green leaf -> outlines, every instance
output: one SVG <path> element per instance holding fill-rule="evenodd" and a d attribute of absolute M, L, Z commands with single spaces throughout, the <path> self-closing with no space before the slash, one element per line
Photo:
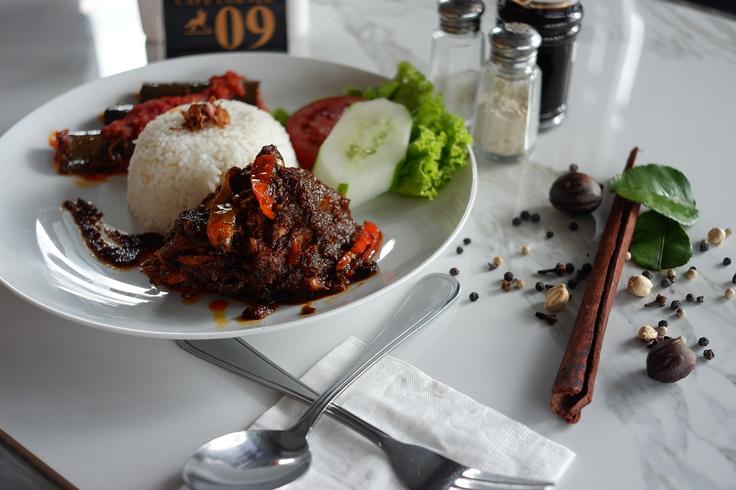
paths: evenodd
<path fill-rule="evenodd" d="M 692 247 L 689 237 L 681 224 L 653 211 L 648 211 L 638 217 L 631 245 L 629 249 L 633 261 L 642 268 L 657 270 L 672 268 L 686 264 L 692 256 Z"/>
<path fill-rule="evenodd" d="M 290 115 L 283 107 L 277 107 L 270 113 L 282 126 L 286 127 L 287 122 Z"/>
<path fill-rule="evenodd" d="M 609 189 L 625 199 L 643 204 L 653 210 L 686 226 L 692 225 L 698 219 L 698 212 L 689 181 L 682 172 L 669 166 L 654 164 L 649 164 L 640 166 L 636 166 L 617 176 L 610 182 Z"/>

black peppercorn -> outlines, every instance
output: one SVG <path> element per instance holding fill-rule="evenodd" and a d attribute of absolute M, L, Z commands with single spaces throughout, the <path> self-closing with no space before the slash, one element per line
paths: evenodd
<path fill-rule="evenodd" d="M 456 253 L 458 254 L 462 254 L 464 250 L 463 249 L 461 246 L 458 246 L 456 249 Z"/>
<path fill-rule="evenodd" d="M 569 229 L 572 231 L 577 231 L 579 226 L 577 222 L 570 222 L 569 227 Z"/>
<path fill-rule="evenodd" d="M 463 239 L 463 243 L 466 245 L 469 245 L 471 243 L 471 239 L 466 237 L 466 238 Z"/>
<path fill-rule="evenodd" d="M 732 278 L 732 283 L 736 284 L 736 274 L 734 274 L 734 276 Z"/>
<path fill-rule="evenodd" d="M 575 268 L 574 264 L 570 263 L 566 263 L 565 266 L 565 270 L 567 274 L 574 272 Z"/>
<path fill-rule="evenodd" d="M 658 326 L 661 327 L 668 327 L 668 321 L 666 320 L 661 320 L 658 322 Z"/>
<path fill-rule="evenodd" d="M 704 303 L 704 296 L 699 296 L 696 298 L 696 302 L 701 304 Z"/>
<path fill-rule="evenodd" d="M 642 273 L 643 276 L 651 280 L 653 276 L 651 272 L 647 270 L 644 270 Z"/>
<path fill-rule="evenodd" d="M 510 272 L 506 272 L 503 277 L 505 281 L 513 281 L 514 277 L 514 275 L 513 273 L 509 271 Z"/>
<path fill-rule="evenodd" d="M 682 303 L 678 300 L 673 300 L 670 305 L 671 309 L 677 310 L 676 309 L 680 308 L 681 304 Z"/>
<path fill-rule="evenodd" d="M 709 250 L 709 245 L 707 241 L 706 240 L 702 240 L 700 243 L 699 248 L 701 252 L 705 252 Z"/>
<path fill-rule="evenodd" d="M 685 298 L 687 302 L 692 302 L 694 301 L 694 297 L 692 293 L 688 293 Z"/>
<path fill-rule="evenodd" d="M 709 345 L 709 339 L 705 337 L 701 337 L 698 339 L 698 343 L 699 345 L 704 347 Z"/>
<path fill-rule="evenodd" d="M 592 271 L 592 265 L 589 263 L 584 263 L 581 269 L 583 273 L 587 275 L 588 274 Z"/>
<path fill-rule="evenodd" d="M 572 172 L 578 172 L 578 165 L 573 163 L 569 166 L 569 171 Z"/>
<path fill-rule="evenodd" d="M 575 278 L 572 278 L 567 281 L 567 285 L 569 289 L 575 289 L 578 284 L 579 280 Z"/>
<path fill-rule="evenodd" d="M 477 292 L 471 292 L 469 296 L 469 300 L 472 302 L 473 302 L 479 299 L 479 296 Z"/>
<path fill-rule="evenodd" d="M 666 277 L 663 277 L 661 281 L 661 287 L 666 288 L 670 286 L 671 285 L 671 281 Z"/>
<path fill-rule="evenodd" d="M 704 358 L 708 360 L 712 360 L 715 356 L 714 352 L 710 349 L 707 349 L 703 351 L 703 354 Z"/>
<path fill-rule="evenodd" d="M 545 285 L 541 281 L 537 281 L 535 285 L 535 289 L 538 291 L 542 291 L 545 289 Z"/>
<path fill-rule="evenodd" d="M 537 223 L 540 221 L 541 217 L 539 213 L 532 213 L 530 217 L 531 222 L 536 223 Z"/>
<path fill-rule="evenodd" d="M 728 266 L 732 264 L 731 258 L 727 257 L 725 257 L 722 262 L 724 266 Z"/>
<path fill-rule="evenodd" d="M 516 217 L 512 219 L 512 224 L 513 226 L 517 226 L 521 225 L 522 221 L 520 218 Z"/>
<path fill-rule="evenodd" d="M 549 239 L 553 237 L 554 235 L 555 234 L 551 231 L 547 231 L 546 234 L 546 238 Z"/>
<path fill-rule="evenodd" d="M 525 210 L 523 210 L 520 214 L 521 219 L 525 221 L 529 221 L 531 216 L 529 211 Z"/>
<path fill-rule="evenodd" d="M 458 275 L 460 271 L 456 268 L 454 267 L 449 270 L 450 275 L 455 276 L 457 276 Z"/>

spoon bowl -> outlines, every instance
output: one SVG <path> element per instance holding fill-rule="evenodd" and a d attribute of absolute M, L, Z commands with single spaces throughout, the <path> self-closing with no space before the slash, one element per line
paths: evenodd
<path fill-rule="evenodd" d="M 189 485 L 197 489 L 208 490 L 231 488 L 257 490 L 268 489 L 284 485 L 298 478 L 308 470 L 311 462 L 311 454 L 306 439 L 289 437 L 289 431 L 269 430 L 250 430 L 233 432 L 217 438 L 201 446 L 186 462 L 183 472 Z M 295 447 L 288 442 L 297 442 Z"/>

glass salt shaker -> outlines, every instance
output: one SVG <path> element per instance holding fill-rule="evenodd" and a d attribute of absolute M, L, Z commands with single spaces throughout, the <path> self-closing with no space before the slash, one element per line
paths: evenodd
<path fill-rule="evenodd" d="M 440 27 L 433 33 L 429 76 L 437 91 L 443 94 L 445 104 L 448 110 L 463 118 L 468 125 L 472 121 L 477 88 L 478 78 L 484 58 L 484 40 L 480 30 L 480 21 L 485 8 L 482 0 L 440 0 L 438 7 Z"/>
<path fill-rule="evenodd" d="M 541 43 L 541 38 L 537 31 L 529 25 L 520 23 L 508 23 L 493 28 L 489 34 L 491 49 L 490 57 L 480 77 L 474 135 L 477 155 L 483 160 L 513 161 L 525 158 L 533 148 L 538 134 L 539 121 L 542 73 L 536 64 L 537 50 Z"/>

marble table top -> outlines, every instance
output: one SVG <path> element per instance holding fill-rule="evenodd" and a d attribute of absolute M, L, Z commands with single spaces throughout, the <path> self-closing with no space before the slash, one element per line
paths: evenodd
<path fill-rule="evenodd" d="M 594 254 L 604 215 L 581 218 L 578 232 L 567 231 L 567 221 L 547 207 L 545 195 L 552 180 L 572 162 L 604 181 L 621 170 L 631 146 L 642 148 L 641 161 L 665 163 L 681 168 L 691 180 L 702 216 L 688 234 L 698 242 L 711 226 L 735 227 L 733 187 L 736 174 L 733 147 L 736 107 L 736 21 L 662 0 L 587 0 L 585 18 L 579 39 L 571 89 L 569 117 L 561 127 L 542 134 L 530 161 L 519 165 L 481 165 L 478 201 L 461 235 L 474 240 L 461 256 L 452 247 L 427 268 L 429 272 L 458 267 L 465 298 L 431 327 L 394 353 L 437 379 L 518 420 L 578 453 L 576 460 L 559 485 L 562 490 L 607 489 L 735 488 L 736 470 L 736 302 L 721 298 L 736 268 L 719 265 L 724 256 L 736 256 L 736 239 L 692 259 L 701 276 L 694 282 L 678 281 L 666 293 L 673 297 L 691 292 L 707 296 L 704 305 L 688 307 L 686 319 L 675 319 L 669 311 L 651 312 L 621 290 L 609 321 L 593 403 L 584 410 L 581 423 L 570 427 L 549 411 L 549 392 L 575 315 L 571 307 L 552 328 L 532 317 L 542 298 L 530 289 L 504 294 L 499 287 L 500 272 L 486 272 L 485 263 L 495 255 L 503 255 L 510 270 L 534 283 L 533 270 L 560 261 L 582 262 Z M 111 334 L 61 320 L 35 308 L 0 287 L 0 428 L 79 488 L 178 488 L 181 463 L 203 441 L 247 425 L 278 399 L 274 393 L 192 358 L 170 341 Z M 5 42 L 0 43 L 1 132 L 44 101 L 86 81 L 145 64 L 146 54 L 135 1 L 3 0 L 0 27 Z M 374 0 L 370 2 L 317 0 L 310 2 L 308 33 L 294 54 L 339 62 L 391 76 L 399 59 L 427 68 L 431 32 L 437 23 L 434 0 Z M 369 338 L 409 287 L 305 329 L 268 333 L 249 339 L 260 350 L 297 375 L 347 337 Z M 699 336 L 707 336 L 717 357 L 708 363 L 700 357 L 696 370 L 686 379 L 670 386 L 649 380 L 644 371 L 646 351 L 633 337 L 640 325 L 670 319 L 670 334 L 684 335 L 692 345 Z M 542 225 L 512 228 L 509 221 L 523 209 L 541 211 Z M 522 244 L 531 244 L 532 254 L 523 258 L 518 252 Z M 546 228 L 557 231 L 554 240 L 543 240 Z M 471 290 L 480 293 L 477 303 L 465 299 Z M 484 20 L 485 29 L 494 23 L 492 12 Z M 623 278 L 638 270 L 627 264 Z"/>

